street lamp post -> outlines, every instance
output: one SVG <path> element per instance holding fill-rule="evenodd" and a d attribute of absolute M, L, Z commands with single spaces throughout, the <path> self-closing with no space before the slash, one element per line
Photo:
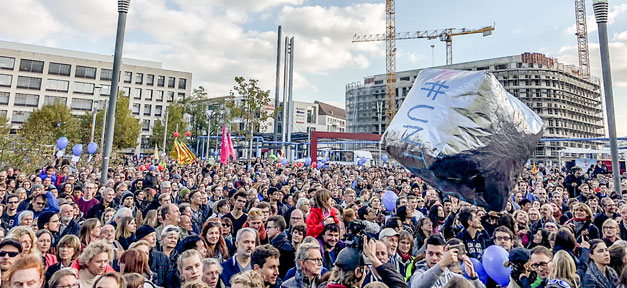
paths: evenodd
<path fill-rule="evenodd" d="M 382 133 L 382 126 L 381 126 L 383 110 L 383 102 L 381 101 L 377 101 L 377 105 L 378 125 L 378 131 L 381 136 Z M 379 158 L 379 162 L 382 166 L 382 157 L 381 144 L 380 141 L 378 145 Z"/>
<path fill-rule="evenodd" d="M 616 125 L 615 118 L 611 73 L 610 62 L 607 27 L 608 15 L 608 0 L 593 0 L 593 7 L 598 29 L 600 50 L 602 70 L 604 91 L 607 118 L 608 122 L 608 127 L 612 165 L 614 189 L 620 193 L 620 165 L 618 155 Z"/>
<path fill-rule="evenodd" d="M 131 0 L 118 0 L 118 17 L 115 50 L 112 75 L 111 88 L 109 97 L 109 101 L 107 125 L 105 135 L 105 143 L 103 151 L 103 162 L 101 174 L 101 183 L 106 183 L 109 164 L 113 141 L 115 127 L 115 115 L 118 93 L 118 85 L 120 73 L 120 67 L 122 63 L 122 57 L 126 20 Z"/>
<path fill-rule="evenodd" d="M 101 86 L 97 86 L 95 87 L 94 88 L 94 97 L 92 105 L 92 117 L 91 130 L 90 143 L 95 141 L 94 140 L 95 129 L 96 119 L 96 110 L 97 112 L 96 106 L 99 102 L 99 97 L 100 91 L 102 87 Z"/>

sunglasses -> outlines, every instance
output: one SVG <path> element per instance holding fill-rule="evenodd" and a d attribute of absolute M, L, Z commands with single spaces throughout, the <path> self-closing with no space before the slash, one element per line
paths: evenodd
<path fill-rule="evenodd" d="M 12 258 L 13 257 L 15 257 L 19 255 L 21 253 L 17 252 L 1 251 L 0 252 L 0 257 L 5 257 L 7 255 Z"/>

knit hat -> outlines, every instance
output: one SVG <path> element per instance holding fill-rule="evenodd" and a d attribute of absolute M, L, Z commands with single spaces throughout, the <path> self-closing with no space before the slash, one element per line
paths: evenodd
<path fill-rule="evenodd" d="M 121 200 L 122 202 L 126 199 L 124 198 L 130 197 L 134 197 L 133 193 L 127 190 L 128 191 L 125 191 L 122 195 Z"/>
<path fill-rule="evenodd" d="M 48 223 L 50 221 L 51 217 L 55 215 L 55 213 L 49 212 L 43 212 L 41 213 L 40 213 L 37 219 L 37 223 L 38 229 L 44 229 L 44 225 Z"/>
<path fill-rule="evenodd" d="M 136 238 L 137 240 L 141 240 L 144 237 L 156 231 L 155 230 L 153 227 L 152 227 L 148 225 L 142 225 L 144 226 L 140 226 L 136 231 Z"/>

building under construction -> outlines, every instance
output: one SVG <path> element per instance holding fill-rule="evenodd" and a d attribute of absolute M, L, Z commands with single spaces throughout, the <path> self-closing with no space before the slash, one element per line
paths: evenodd
<path fill-rule="evenodd" d="M 479 71 L 486 70 L 494 74 L 507 91 L 522 101 L 535 111 L 545 122 L 544 138 L 588 138 L 603 137 L 605 133 L 600 86 L 600 81 L 596 78 L 582 75 L 577 67 L 560 63 L 556 60 L 539 53 L 525 53 L 520 55 L 496 58 L 436 67 L 446 69 Z M 387 121 L 385 113 L 386 101 L 386 73 L 365 78 L 362 82 L 355 82 L 346 85 L 345 99 L 347 131 L 355 133 L 381 133 L 385 130 Z M 548 163 L 556 161 L 559 156 L 558 151 L 569 147 L 599 149 L 602 143 L 598 142 L 544 142 L 540 143 L 534 156 L 536 161 Z M 421 69 L 396 73 L 396 107 L 398 109 L 410 90 Z M 381 115 L 377 111 L 378 102 L 383 104 Z M 562 154 L 563 160 L 576 155 Z"/>

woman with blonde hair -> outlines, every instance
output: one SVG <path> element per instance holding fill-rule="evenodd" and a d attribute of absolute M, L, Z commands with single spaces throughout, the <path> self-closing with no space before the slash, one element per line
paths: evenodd
<path fill-rule="evenodd" d="M 231 288 L 261 288 L 265 287 L 263 276 L 259 272 L 252 270 L 250 270 L 243 273 L 238 274 L 232 277 L 230 281 L 231 283 Z"/>
<path fill-rule="evenodd" d="M 135 234 L 137 229 L 136 219 L 130 216 L 122 218 L 117 226 L 115 236 L 116 240 L 120 243 L 123 249 L 126 250 L 130 244 L 136 240 Z"/>
<path fill-rule="evenodd" d="M 114 208 L 109 207 L 107 208 L 106 208 L 102 214 L 102 215 L 100 220 L 102 225 L 103 222 L 105 224 L 110 223 L 110 222 L 114 215 L 116 211 Z"/>
<path fill-rule="evenodd" d="M 28 255 L 34 255 L 40 256 L 38 250 L 33 245 L 35 244 L 37 239 L 35 234 L 31 228 L 26 226 L 19 226 L 12 228 L 6 236 L 5 239 L 12 239 L 17 241 L 21 243 L 22 249 L 22 256 Z"/>
<path fill-rule="evenodd" d="M 553 270 L 549 276 L 549 282 L 550 284 L 553 280 L 558 281 L 563 281 L 569 284 L 570 288 L 577 288 L 581 287 L 581 280 L 576 272 L 576 267 L 575 263 L 570 255 L 565 250 L 561 250 L 556 252 L 553 258 Z"/>
<path fill-rule="evenodd" d="M 599 228 L 595 226 L 592 221 L 594 216 L 591 208 L 587 204 L 583 203 L 578 203 L 573 205 L 573 218 L 563 224 L 569 226 L 573 229 L 575 238 L 579 244 L 584 240 L 588 241 L 588 240 L 600 238 Z"/>
<path fill-rule="evenodd" d="M 94 218 L 86 219 L 82 225 L 79 235 L 81 242 L 83 248 L 89 244 L 93 241 L 99 239 L 100 235 L 100 231 L 102 227 L 101 223 L 98 219 Z"/>
<path fill-rule="evenodd" d="M 330 191 L 326 189 L 319 189 L 314 195 L 313 199 L 314 201 L 314 207 L 312 207 L 306 219 L 307 229 L 307 236 L 318 237 L 323 230 L 326 225 L 330 224 L 335 223 L 339 225 L 339 221 L 336 215 L 335 209 L 332 209 L 334 202 Z"/>

